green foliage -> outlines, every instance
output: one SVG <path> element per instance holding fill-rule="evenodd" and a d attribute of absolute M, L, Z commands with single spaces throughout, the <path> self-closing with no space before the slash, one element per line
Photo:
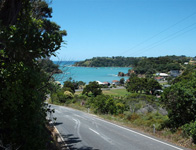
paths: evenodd
<path fill-rule="evenodd" d="M 84 94 L 88 96 L 91 91 L 92 95 L 96 97 L 97 95 L 101 95 L 102 93 L 102 91 L 100 85 L 95 81 L 93 82 L 91 82 L 87 85 L 86 86 L 83 91 L 82 94 Z"/>
<path fill-rule="evenodd" d="M 46 59 L 40 59 L 38 60 L 39 64 L 39 65 L 45 72 L 50 73 L 56 73 L 59 69 L 58 70 L 59 65 L 53 63 L 53 61 L 52 61 L 48 58 Z"/>
<path fill-rule="evenodd" d="M 183 130 L 185 134 L 192 137 L 194 143 L 196 143 L 196 121 L 188 123 L 183 126 L 182 127 Z"/>
<path fill-rule="evenodd" d="M 65 91 L 69 91 L 73 93 L 74 95 L 75 91 L 74 83 L 70 81 L 65 81 L 63 87 L 64 92 Z"/>
<path fill-rule="evenodd" d="M 155 91 L 155 90 L 160 89 L 161 89 L 161 85 L 155 80 L 151 78 L 140 78 L 135 75 L 133 75 L 129 78 L 129 82 L 127 84 L 127 91 L 130 92 L 134 92 L 138 93 L 138 92 L 142 93 L 143 91 L 147 93 L 145 94 L 150 94 L 150 92 L 153 96 Z"/>
<path fill-rule="evenodd" d="M 120 79 L 120 84 L 123 85 L 125 81 L 125 79 L 123 78 Z"/>
<path fill-rule="evenodd" d="M 87 59 L 84 61 L 76 62 L 75 65 L 76 66 L 94 67 L 130 67 L 128 66 L 133 65 L 137 63 L 138 61 L 138 59 L 133 57 L 125 58 L 126 57 L 122 57 L 118 56 L 120 57 L 111 57 L 113 58 L 107 57 L 95 57 L 91 59 Z"/>
<path fill-rule="evenodd" d="M 55 93 L 52 93 L 51 98 L 52 102 L 57 103 L 70 103 L 70 99 L 71 101 L 74 97 L 73 93 L 69 91 L 60 90 Z"/>
<path fill-rule="evenodd" d="M 65 91 L 64 94 L 66 99 L 73 99 L 74 95 L 69 91 Z"/>
<path fill-rule="evenodd" d="M 196 115 L 196 96 L 195 98 L 196 92 L 196 71 L 193 71 L 181 77 L 179 81 L 170 87 L 165 89 L 163 94 L 162 96 L 162 100 L 165 104 L 165 105 L 168 110 L 169 114 L 168 113 L 169 120 L 166 125 L 174 129 L 178 129 L 177 128 L 193 121 L 195 121 Z"/>
<path fill-rule="evenodd" d="M 88 104 L 88 105 L 92 107 L 95 113 L 104 114 L 122 114 L 126 109 L 125 104 L 123 104 L 123 103 L 119 101 L 114 99 L 112 96 L 106 95 L 98 95 L 97 97 L 89 99 Z"/>
<path fill-rule="evenodd" d="M 153 126 L 154 124 L 157 130 L 158 128 L 158 130 L 161 129 L 162 126 L 161 126 L 163 122 L 167 120 L 168 119 L 167 116 L 164 116 L 158 113 L 149 113 L 145 115 L 136 115 L 136 117 L 133 122 L 133 123 L 137 125 L 141 125 L 142 124 L 143 126 L 147 126 L 152 128 Z"/>
<path fill-rule="evenodd" d="M 13 149 L 27 150 L 38 149 L 46 149 L 46 143 L 48 139 L 48 135 L 45 129 L 47 107 L 46 109 L 44 102 L 49 89 L 48 88 L 50 78 L 39 65 L 38 59 L 48 57 L 55 54 L 55 51 L 59 49 L 63 41 L 62 35 L 66 35 L 66 32 L 60 30 L 60 26 L 50 21 L 47 17 L 50 17 L 52 12 L 47 3 L 43 1 L 36 1 L 24 0 L 10 3 L 10 0 L 0 1 L 0 43 L 0 117 L 0 140 L 4 146 L 11 144 Z"/>

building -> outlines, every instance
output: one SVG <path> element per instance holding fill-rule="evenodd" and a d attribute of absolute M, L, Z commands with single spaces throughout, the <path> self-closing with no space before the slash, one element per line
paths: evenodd
<path fill-rule="evenodd" d="M 153 78 L 157 81 L 164 81 L 166 79 L 163 77 L 159 77 L 161 76 Z"/>
<path fill-rule="evenodd" d="M 116 80 L 113 80 L 112 83 L 114 85 L 120 85 L 120 81 Z"/>
<path fill-rule="evenodd" d="M 180 70 L 172 70 L 171 69 L 170 74 L 172 77 L 176 77 L 180 75 L 180 73 L 181 75 Z"/>

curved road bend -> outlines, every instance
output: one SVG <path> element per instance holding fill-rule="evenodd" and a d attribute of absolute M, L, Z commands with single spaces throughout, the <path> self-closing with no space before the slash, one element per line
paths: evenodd
<path fill-rule="evenodd" d="M 54 117 L 57 117 L 56 126 L 62 136 L 68 145 L 71 150 L 181 150 L 186 149 L 174 145 L 169 143 L 164 142 L 134 131 L 130 129 L 117 125 L 98 118 L 95 116 L 80 111 L 65 107 L 53 105 L 52 106 L 55 110 Z"/>

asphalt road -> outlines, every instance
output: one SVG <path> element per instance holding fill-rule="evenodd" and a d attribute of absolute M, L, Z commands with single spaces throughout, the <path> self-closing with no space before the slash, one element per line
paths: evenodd
<path fill-rule="evenodd" d="M 57 117 L 56 126 L 62 136 L 68 145 L 71 150 L 180 150 L 184 149 L 169 143 L 167 143 L 160 140 L 145 135 L 130 129 L 108 122 L 97 117 L 93 115 L 76 110 L 70 108 L 59 106 L 51 105 L 55 110 L 54 116 Z"/>

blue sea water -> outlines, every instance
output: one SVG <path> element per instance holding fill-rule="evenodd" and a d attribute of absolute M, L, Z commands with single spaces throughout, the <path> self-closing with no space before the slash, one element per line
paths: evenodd
<path fill-rule="evenodd" d="M 114 80 L 119 80 L 123 77 L 118 77 L 118 72 L 122 72 L 127 73 L 130 68 L 126 67 L 79 67 L 71 66 L 76 62 L 72 61 L 64 61 L 59 64 L 59 68 L 63 71 L 63 74 L 58 74 L 54 75 L 55 80 L 61 82 L 63 85 L 63 82 L 67 80 L 68 80 L 71 76 L 72 80 L 78 81 L 82 81 L 87 83 L 87 84 L 91 81 L 99 81 L 104 82 L 106 81 L 111 83 L 113 79 Z M 55 62 L 53 63 L 58 64 L 58 62 Z M 128 77 L 125 77 L 123 78 L 128 79 Z"/>

